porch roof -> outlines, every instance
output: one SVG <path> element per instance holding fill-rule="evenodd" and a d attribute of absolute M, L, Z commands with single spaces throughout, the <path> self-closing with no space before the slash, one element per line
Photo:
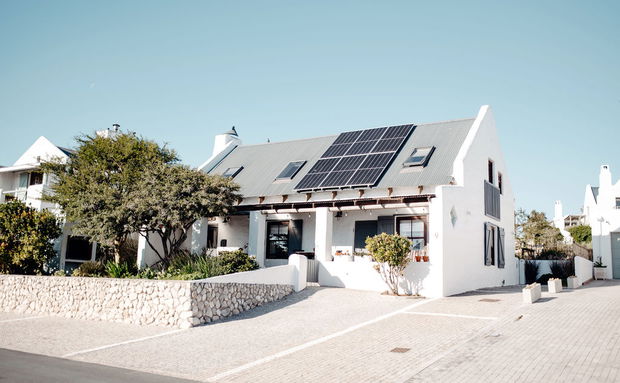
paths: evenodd
<path fill-rule="evenodd" d="M 223 174 L 228 168 L 243 167 L 242 171 L 233 178 L 241 187 L 240 193 L 245 197 L 272 196 L 297 194 L 294 188 L 338 136 L 327 136 L 290 141 L 252 145 L 241 145 L 228 154 L 209 174 Z M 454 161 L 475 119 L 471 118 L 433 123 L 419 124 L 404 145 L 389 168 L 374 188 L 430 186 L 448 184 L 452 179 Z M 415 148 L 434 146 L 435 150 L 426 167 L 403 169 L 402 165 Z M 308 161 L 291 181 L 274 181 L 279 174 L 290 161 Z"/>

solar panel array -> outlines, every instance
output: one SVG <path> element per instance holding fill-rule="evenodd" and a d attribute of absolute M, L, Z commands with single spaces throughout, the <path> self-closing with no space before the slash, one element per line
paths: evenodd
<path fill-rule="evenodd" d="M 334 142 L 296 186 L 295 191 L 350 187 L 369 187 L 375 185 L 381 177 L 413 130 L 415 129 L 415 125 L 393 126 L 341 133 Z"/>

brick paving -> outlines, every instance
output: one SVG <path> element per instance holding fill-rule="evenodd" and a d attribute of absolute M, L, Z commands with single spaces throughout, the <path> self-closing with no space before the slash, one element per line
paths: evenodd
<path fill-rule="evenodd" d="M 542 301 L 529 305 L 522 304 L 520 287 L 509 287 L 480 290 L 452 297 L 433 300 L 388 297 L 368 292 L 313 287 L 284 301 L 264 306 L 233 319 L 168 335 L 163 330 L 57 318 L 42 318 L 13 322 L 18 316 L 7 314 L 0 315 L 0 347 L 53 355 L 79 351 L 81 346 L 106 344 L 110 335 L 119 345 L 71 356 L 72 359 L 204 381 L 231 382 L 479 382 L 531 382 L 538 381 L 611 382 L 620 381 L 620 281 L 595 281 L 582 288 L 551 295 L 544 291 Z M 151 335 L 162 336 L 128 343 L 122 341 Z M 74 326 L 82 334 L 67 342 Z M 409 349 L 402 353 L 391 352 L 394 348 Z"/>

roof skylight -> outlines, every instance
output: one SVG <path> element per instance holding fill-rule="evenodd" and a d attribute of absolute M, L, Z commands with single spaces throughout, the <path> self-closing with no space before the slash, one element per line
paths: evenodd
<path fill-rule="evenodd" d="M 304 165 L 307 161 L 293 161 L 288 164 L 276 178 L 276 180 L 288 180 L 293 178 L 299 171 Z"/>
<path fill-rule="evenodd" d="M 224 177 L 229 178 L 233 178 L 243 169 L 242 165 L 241 167 L 237 167 L 227 168 L 222 175 Z"/>
<path fill-rule="evenodd" d="M 402 165 L 406 167 L 421 166 L 423 167 L 426 166 L 435 149 L 434 147 L 424 147 L 420 148 L 416 148 L 413 152 L 410 157 L 409 156 Z"/>

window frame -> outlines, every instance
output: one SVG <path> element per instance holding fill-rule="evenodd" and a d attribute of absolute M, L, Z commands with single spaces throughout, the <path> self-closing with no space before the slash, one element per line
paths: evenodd
<path fill-rule="evenodd" d="M 290 224 L 290 220 L 271 220 L 266 222 L 265 254 L 265 258 L 273 260 L 280 259 L 288 259 L 289 254 L 289 250 Z M 274 240 L 270 239 L 271 231 L 271 226 L 278 225 L 282 227 L 286 227 L 286 238 L 282 239 Z M 286 251 L 285 254 L 273 254 L 270 252 L 271 244 L 275 242 L 285 242 Z M 280 235 L 279 231 L 277 235 Z"/>
<path fill-rule="evenodd" d="M 487 178 L 488 182 L 492 185 L 495 185 L 494 180 L 495 182 L 495 164 L 493 160 L 492 159 L 488 159 L 488 171 Z"/>
<path fill-rule="evenodd" d="M 244 168 L 243 166 L 238 166 L 240 167 L 230 167 L 225 170 L 222 174 L 223 177 L 232 179 L 238 175 Z M 225 174 L 230 172 L 229 171 L 233 171 L 232 174 L 227 175 Z"/>
<path fill-rule="evenodd" d="M 428 216 L 424 215 L 402 215 L 395 217 L 395 231 L 398 235 L 402 235 L 400 231 L 400 222 L 406 220 L 415 221 L 419 221 L 423 223 L 424 231 L 423 236 L 409 237 L 405 237 L 411 240 L 416 239 L 424 239 L 424 245 L 421 250 L 428 246 Z"/>
<path fill-rule="evenodd" d="M 403 163 L 403 167 L 426 167 L 430 159 L 436 148 L 433 146 L 428 146 L 426 147 L 420 147 L 414 148 L 414 151 L 407 158 Z M 428 150 L 428 152 L 424 156 L 422 161 L 412 161 L 411 159 L 416 156 L 417 151 Z"/>
<path fill-rule="evenodd" d="M 32 186 L 43 185 L 44 177 L 44 173 L 42 172 L 31 172 L 30 171 L 29 176 L 28 186 Z M 40 182 L 36 181 L 40 180 Z M 41 176 L 40 177 L 40 178 L 37 177 Z M 36 183 L 33 182 L 38 182 Z"/>
<path fill-rule="evenodd" d="M 503 195 L 503 174 L 500 172 L 498 172 L 497 175 L 498 183 L 498 187 L 500 195 Z"/>
<path fill-rule="evenodd" d="M 294 161 L 290 161 L 278 175 L 277 177 L 276 175 L 275 181 L 290 180 L 292 180 L 300 171 L 303 168 L 307 162 L 306 160 L 298 160 Z M 283 176 L 282 174 L 293 164 L 297 164 L 299 163 L 300 164 L 294 172 L 289 176 Z"/>

